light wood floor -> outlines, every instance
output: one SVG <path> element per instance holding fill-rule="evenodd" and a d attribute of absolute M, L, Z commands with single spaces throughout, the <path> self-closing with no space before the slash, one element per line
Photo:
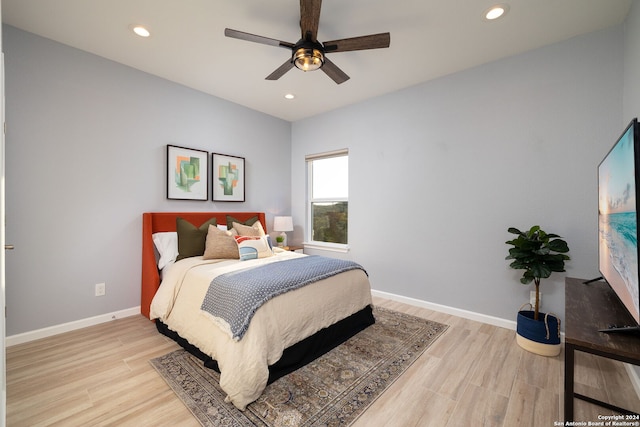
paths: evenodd
<path fill-rule="evenodd" d="M 199 424 L 147 361 L 179 347 L 156 332 L 154 324 L 142 316 L 134 316 L 16 346 L 7 349 L 7 426 L 14 426 L 195 426 Z M 531 354 L 517 347 L 513 331 L 391 301 L 375 298 L 375 304 L 448 324 L 449 328 L 355 423 L 356 427 L 385 426 L 515 426 L 524 427 L 554 426 L 555 421 L 562 421 L 563 354 L 552 359 Z M 640 402 L 622 365 L 616 362 L 579 353 L 575 390 L 639 412 Z M 576 420 L 597 421 L 597 415 L 611 413 L 582 401 L 576 401 Z"/>

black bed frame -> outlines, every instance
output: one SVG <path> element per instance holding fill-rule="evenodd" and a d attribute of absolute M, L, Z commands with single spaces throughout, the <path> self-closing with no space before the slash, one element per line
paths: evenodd
<path fill-rule="evenodd" d="M 269 373 L 268 384 L 282 377 L 311 362 L 349 339 L 375 322 L 372 310 L 372 306 L 368 306 L 344 319 L 285 349 L 279 361 L 269 367 Z M 174 340 L 187 351 L 204 362 L 204 366 L 213 370 L 220 372 L 217 362 L 194 346 L 160 321 L 156 319 L 156 327 L 160 333 Z"/>

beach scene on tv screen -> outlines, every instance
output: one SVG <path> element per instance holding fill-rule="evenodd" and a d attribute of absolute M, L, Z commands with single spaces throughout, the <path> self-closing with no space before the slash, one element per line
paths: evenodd
<path fill-rule="evenodd" d="M 635 178 L 633 136 L 631 128 L 617 143 L 599 167 L 599 258 L 600 271 L 633 316 L 640 324 L 640 299 L 638 283 L 637 228 L 635 189 Z"/>

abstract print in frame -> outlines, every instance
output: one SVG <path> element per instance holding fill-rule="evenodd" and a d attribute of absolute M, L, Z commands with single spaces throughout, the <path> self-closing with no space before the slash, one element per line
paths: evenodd
<path fill-rule="evenodd" d="M 167 198 L 179 200 L 200 200 L 204 201 L 208 200 L 208 191 L 209 187 L 208 178 L 208 152 L 206 151 L 170 145 L 167 145 Z"/>
<path fill-rule="evenodd" d="M 212 201 L 232 201 L 245 202 L 245 158 L 216 153 L 212 153 L 212 178 L 213 184 Z"/>

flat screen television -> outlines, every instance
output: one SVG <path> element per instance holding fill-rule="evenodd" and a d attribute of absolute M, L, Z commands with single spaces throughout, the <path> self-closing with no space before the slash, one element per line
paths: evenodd
<path fill-rule="evenodd" d="M 602 332 L 640 331 L 640 293 L 638 261 L 639 257 L 637 240 L 638 232 L 638 208 L 640 184 L 640 126 L 637 119 L 633 119 L 598 166 L 598 188 L 599 210 L 598 220 L 599 250 L 599 270 L 602 277 L 610 286 L 634 320 L 636 324 L 611 326 Z"/>

